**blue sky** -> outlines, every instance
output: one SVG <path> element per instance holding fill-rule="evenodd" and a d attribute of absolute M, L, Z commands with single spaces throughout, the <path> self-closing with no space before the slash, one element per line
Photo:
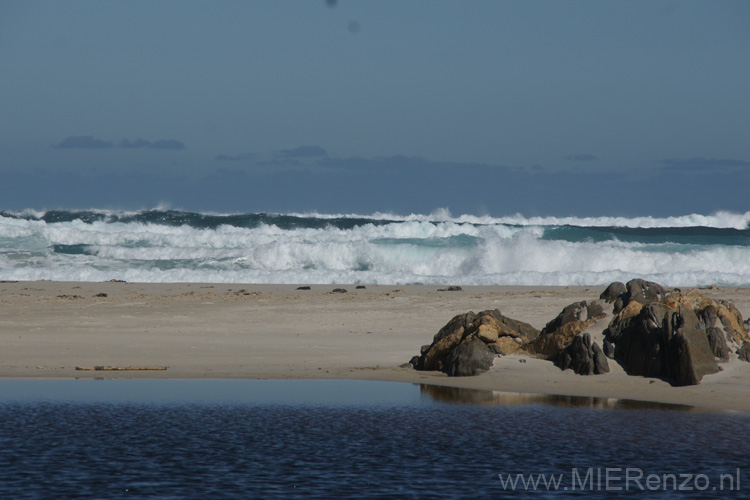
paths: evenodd
<path fill-rule="evenodd" d="M 595 215 L 671 215 L 750 210 L 750 63 L 750 1 L 604 1 L 282 0 L 254 1 L 0 1 L 0 208 L 149 208 L 161 204 L 181 209 L 222 211 L 427 212 L 444 207 L 456 214 Z"/>

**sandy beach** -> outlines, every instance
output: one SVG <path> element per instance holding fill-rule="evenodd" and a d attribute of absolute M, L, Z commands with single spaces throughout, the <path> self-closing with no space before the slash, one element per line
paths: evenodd
<path fill-rule="evenodd" d="M 465 312 L 499 308 L 503 314 L 541 328 L 571 302 L 597 299 L 604 287 L 463 287 L 462 291 L 438 291 L 440 286 L 372 286 L 357 290 L 354 285 L 310 285 L 311 290 L 297 290 L 298 285 L 97 283 L 39 282 L 0 282 L 0 377 L 5 378 L 318 378 L 383 380 L 522 393 L 620 398 L 750 411 L 750 363 L 741 362 L 734 354 L 720 373 L 705 377 L 699 386 L 674 387 L 659 379 L 629 376 L 613 361 L 609 375 L 583 376 L 559 369 L 550 362 L 518 356 L 499 357 L 490 371 L 477 377 L 450 377 L 438 372 L 420 372 L 404 365 L 452 317 Z M 706 296 L 732 301 L 746 319 L 750 314 L 750 288 L 713 288 L 701 290 Z M 122 371 L 80 371 L 77 366 L 166 367 L 166 370 Z M 612 314 L 587 330 L 598 341 Z M 347 293 L 331 293 L 336 288 L 346 289 Z"/>

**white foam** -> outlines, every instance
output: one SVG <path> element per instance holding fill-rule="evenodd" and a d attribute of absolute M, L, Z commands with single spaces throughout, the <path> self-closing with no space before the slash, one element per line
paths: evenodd
<path fill-rule="evenodd" d="M 335 227 L 283 229 L 269 223 L 250 229 L 225 225 L 212 229 L 137 223 L 80 222 L 47 223 L 43 221 L 0 217 L 0 279 L 99 281 L 114 279 L 149 282 L 345 283 L 404 284 L 409 283 L 499 285 L 596 285 L 639 277 L 672 286 L 695 286 L 711 284 L 750 286 L 750 246 L 682 246 L 677 244 L 649 245 L 612 240 L 601 242 L 573 242 L 544 239 L 544 224 L 571 223 L 564 218 L 514 219 L 513 225 L 502 223 L 485 224 L 453 217 L 443 211 L 442 222 L 435 221 L 436 213 L 387 224 L 367 224 L 343 230 Z M 53 245 L 86 245 L 87 255 L 53 252 Z M 743 216 L 715 214 L 702 223 L 736 223 Z M 577 219 L 578 225 L 601 223 L 613 224 L 615 219 L 599 218 L 589 220 Z M 687 216 L 670 222 L 691 225 L 704 216 Z"/>
<path fill-rule="evenodd" d="M 426 215 L 420 214 L 399 215 L 387 212 L 378 212 L 369 215 L 359 214 L 322 214 L 315 212 L 289 214 L 301 217 L 311 217 L 324 219 L 345 218 L 360 218 L 378 220 L 409 221 L 425 221 L 482 224 L 486 225 L 503 224 L 526 226 L 538 225 L 543 226 L 555 226 L 566 225 L 586 227 L 670 228 L 675 227 L 702 227 L 746 229 L 750 226 L 750 211 L 741 214 L 723 211 L 711 215 L 691 214 L 680 216 L 656 217 L 649 216 L 635 217 L 615 217 L 611 216 L 595 217 L 569 217 L 547 216 L 527 217 L 519 213 L 507 216 L 480 216 L 467 214 L 453 217 L 448 209 L 443 208 Z"/>

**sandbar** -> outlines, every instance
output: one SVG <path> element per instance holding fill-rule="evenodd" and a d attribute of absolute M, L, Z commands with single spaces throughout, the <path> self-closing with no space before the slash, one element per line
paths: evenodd
<path fill-rule="evenodd" d="M 498 308 L 504 315 L 526 322 L 540 329 L 566 306 L 576 301 L 597 299 L 605 287 L 463 286 L 461 291 L 438 291 L 447 287 L 423 285 L 367 285 L 364 289 L 351 285 L 296 284 L 270 285 L 187 283 L 64 282 L 38 281 L 30 282 L 0 282 L 0 378 L 153 378 L 352 379 L 392 381 L 519 393 L 579 396 L 660 402 L 750 412 L 750 365 L 733 355 L 720 373 L 706 376 L 698 386 L 674 387 L 664 380 L 627 375 L 617 363 L 610 361 L 611 373 L 584 377 L 555 367 L 551 362 L 519 356 L 498 357 L 490 371 L 476 377 L 449 377 L 442 373 L 417 371 L 405 364 L 456 314 Z M 712 287 L 698 290 L 709 297 L 732 301 L 746 319 L 750 314 L 750 288 Z M 167 367 L 163 370 L 80 371 L 76 367 Z M 595 340 L 599 339 L 612 314 L 589 328 Z"/>

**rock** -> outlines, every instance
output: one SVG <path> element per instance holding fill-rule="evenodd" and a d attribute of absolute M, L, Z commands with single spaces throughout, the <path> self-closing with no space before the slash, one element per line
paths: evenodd
<path fill-rule="evenodd" d="M 607 360 L 600 348 L 596 343 L 592 343 L 591 338 L 589 333 L 582 333 L 574 337 L 570 345 L 561 352 L 555 364 L 563 370 L 571 368 L 576 374 L 583 375 L 588 375 L 608 373 L 609 369 Z"/>
<path fill-rule="evenodd" d="M 335 288 L 329 293 L 345 293 L 349 292 L 345 289 L 343 288 Z"/>
<path fill-rule="evenodd" d="M 466 328 L 473 322 L 476 317 L 474 313 L 470 312 L 465 314 L 455 316 L 434 336 L 433 341 L 426 351 L 421 354 L 419 362 L 416 367 L 418 370 L 434 370 L 445 371 L 445 360 L 450 353 L 463 339 L 466 332 Z"/>
<path fill-rule="evenodd" d="M 357 287 L 356 285 L 356 289 L 366 289 L 366 286 L 362 285 L 358 285 Z"/>
<path fill-rule="evenodd" d="M 575 336 L 586 329 L 599 319 L 605 317 L 601 304 L 595 301 L 590 302 L 582 301 L 566 306 L 558 316 L 547 324 L 536 340 L 523 347 L 530 355 L 546 359 L 555 360 L 565 348 L 569 346 Z"/>
<path fill-rule="evenodd" d="M 439 289 L 436 291 L 441 292 L 449 292 L 462 291 L 462 287 L 458 286 L 448 286 L 447 288 L 443 289 Z"/>
<path fill-rule="evenodd" d="M 696 385 L 705 374 L 717 373 L 719 369 L 705 333 L 699 330 L 699 320 L 691 310 L 683 305 L 669 300 L 665 300 L 661 302 L 644 305 L 637 301 L 632 301 L 614 317 L 605 331 L 606 339 L 615 345 L 615 357 L 629 374 L 665 378 L 670 380 L 673 385 Z"/>
<path fill-rule="evenodd" d="M 541 332 L 542 335 L 559 330 L 565 325 L 572 322 L 587 322 L 592 319 L 598 319 L 604 316 L 603 308 L 598 302 L 594 301 L 588 302 L 582 301 L 571 304 L 563 309 L 556 318 L 549 322 Z"/>
<path fill-rule="evenodd" d="M 644 304 L 655 302 L 662 298 L 666 295 L 666 290 L 660 285 L 656 283 L 647 281 L 640 279 L 632 279 L 626 285 L 628 302 L 634 300 Z"/>
<path fill-rule="evenodd" d="M 621 282 L 612 282 L 599 297 L 609 302 L 614 302 L 613 313 L 616 314 L 627 306 L 630 302 L 635 301 L 641 304 L 646 304 L 657 301 L 666 296 L 666 291 L 660 284 L 639 279 L 632 279 L 626 284 L 623 291 Z"/>
<path fill-rule="evenodd" d="M 600 295 L 599 299 L 603 300 L 607 303 L 614 303 L 619 297 L 627 292 L 626 285 L 621 282 L 612 282 Z"/>
<path fill-rule="evenodd" d="M 728 360 L 730 351 L 738 351 L 743 343 L 750 340 L 740 312 L 731 302 L 711 299 L 695 291 L 683 292 L 677 289 L 667 295 L 661 286 L 633 279 L 627 286 L 628 292 L 623 296 L 625 306 L 615 314 L 606 332 L 606 340 L 615 344 L 615 358 L 622 362 L 629 373 L 669 378 L 675 385 L 698 383 L 704 374 L 713 373 L 719 370 L 716 359 L 722 362 Z M 708 353 L 715 359 L 708 361 Z"/>
<path fill-rule="evenodd" d="M 495 343 L 487 344 L 490 349 L 497 354 L 502 355 L 507 355 L 520 353 L 523 345 L 524 345 L 520 338 L 515 338 L 507 336 L 499 338 Z"/>
<path fill-rule="evenodd" d="M 312 288 L 309 286 L 299 286 L 301 287 L 297 287 L 296 290 L 309 290 Z"/>
<path fill-rule="evenodd" d="M 707 336 L 709 343 L 709 345 L 715 357 L 719 359 L 722 362 L 727 362 L 729 359 L 729 350 L 724 333 L 719 328 L 713 327 L 709 327 L 707 330 Z"/>
<path fill-rule="evenodd" d="M 590 335 L 586 334 L 581 334 L 575 336 L 569 346 L 562 350 L 555 364 L 563 370 L 572 368 L 576 374 L 589 375 L 593 374 L 594 370 L 593 354 L 591 352 L 591 342 Z"/>
<path fill-rule="evenodd" d="M 600 374 L 609 373 L 610 369 L 608 364 L 607 357 L 595 341 L 592 345 L 593 356 L 594 360 L 595 374 Z"/>
<path fill-rule="evenodd" d="M 750 339 L 748 335 L 748 330 L 745 326 L 740 312 L 732 303 L 724 300 L 714 300 L 706 297 L 697 292 L 691 292 L 683 294 L 673 295 L 674 300 L 691 308 L 699 320 L 699 328 L 707 332 L 712 327 L 718 328 L 723 334 L 726 341 L 738 347 L 745 341 Z"/>
<path fill-rule="evenodd" d="M 612 359 L 614 359 L 614 356 L 615 348 L 613 343 L 606 339 L 603 342 L 603 352 L 607 358 Z"/>
<path fill-rule="evenodd" d="M 480 318 L 488 316 L 496 320 L 499 329 L 498 333 L 498 337 L 504 337 L 506 336 L 520 339 L 524 344 L 537 338 L 541 332 L 527 323 L 503 316 L 498 309 L 481 311 L 478 316 Z"/>
<path fill-rule="evenodd" d="M 451 352 L 447 358 L 445 366 L 445 372 L 450 376 L 474 376 L 485 372 L 490 369 L 494 361 L 495 355 L 482 340 L 475 338 L 474 339 L 461 343 Z"/>
<path fill-rule="evenodd" d="M 736 352 L 740 360 L 748 362 L 750 362 L 750 342 L 746 341 L 742 345 Z"/>
<path fill-rule="evenodd" d="M 483 359 L 481 353 L 487 351 L 490 355 L 518 353 L 523 345 L 538 337 L 539 331 L 528 324 L 503 316 L 498 309 L 483 311 L 478 314 L 471 312 L 455 316 L 434 336 L 432 344 L 421 347 L 419 359 L 414 366 L 420 370 L 439 370 L 451 375 L 479 369 L 482 364 L 467 365 L 467 356 L 471 355 Z M 486 348 L 481 351 L 476 345 L 469 350 L 465 346 L 459 353 L 453 354 L 461 345 L 471 343 L 476 340 Z M 469 370 L 466 366 L 473 366 Z"/>

